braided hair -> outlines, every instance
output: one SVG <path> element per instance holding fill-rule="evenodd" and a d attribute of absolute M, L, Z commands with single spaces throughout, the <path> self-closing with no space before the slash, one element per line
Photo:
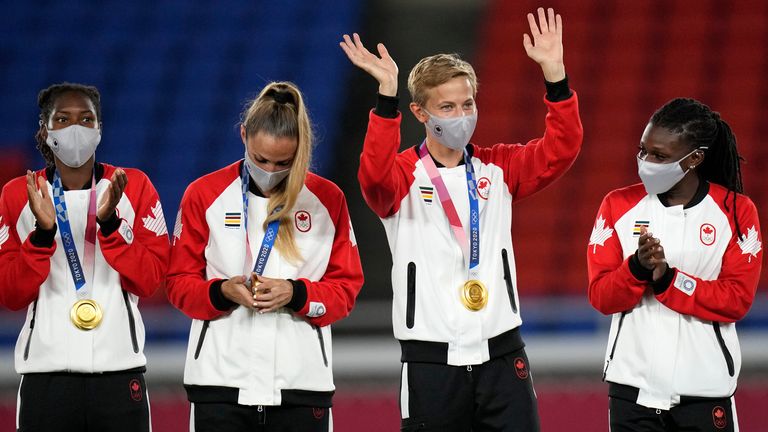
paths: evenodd
<path fill-rule="evenodd" d="M 52 114 L 56 100 L 63 94 L 71 92 L 78 92 L 90 99 L 93 104 L 96 111 L 97 120 L 101 121 L 101 116 L 100 93 L 96 87 L 74 83 L 65 82 L 52 85 L 47 88 L 40 91 L 38 95 L 38 105 L 40 109 L 39 120 L 40 118 L 40 127 L 35 135 L 36 147 L 40 152 L 49 168 L 55 165 L 53 152 L 46 143 L 42 135 L 42 131 L 47 124 Z"/>
<path fill-rule="evenodd" d="M 728 201 L 730 196 L 733 207 L 733 215 L 738 238 L 743 237 L 736 215 L 736 193 L 743 193 L 743 184 L 741 170 L 741 163 L 744 159 L 739 155 L 736 145 L 736 139 L 729 125 L 723 120 L 718 112 L 713 111 L 706 105 L 694 99 L 688 98 L 677 98 L 670 101 L 656 111 L 652 116 L 650 121 L 654 126 L 661 127 L 679 135 L 682 142 L 686 143 L 693 149 L 700 149 L 705 152 L 706 157 L 696 170 L 700 179 L 724 186 L 728 191 L 723 202 L 726 211 L 730 211 Z"/>

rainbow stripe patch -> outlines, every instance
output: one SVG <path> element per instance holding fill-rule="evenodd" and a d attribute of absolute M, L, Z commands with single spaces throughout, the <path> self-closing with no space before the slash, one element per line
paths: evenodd
<path fill-rule="evenodd" d="M 433 202 L 434 192 L 434 187 L 428 186 L 419 186 L 421 196 L 425 203 L 430 204 Z"/>
<path fill-rule="evenodd" d="M 641 234 L 641 228 L 644 227 L 648 229 L 650 221 L 644 220 L 635 221 L 635 222 L 633 230 L 633 237 L 639 237 Z"/>
<path fill-rule="evenodd" d="M 239 228 L 241 224 L 241 212 L 227 212 L 224 219 L 225 227 L 230 228 Z"/>

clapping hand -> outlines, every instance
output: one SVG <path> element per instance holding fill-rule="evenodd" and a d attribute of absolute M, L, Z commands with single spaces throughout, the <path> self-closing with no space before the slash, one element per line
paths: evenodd
<path fill-rule="evenodd" d="M 654 237 L 652 233 L 648 232 L 645 227 L 641 227 L 641 234 L 638 243 L 637 255 L 641 265 L 648 270 L 653 270 L 653 280 L 656 281 L 660 279 L 666 271 L 668 266 L 665 256 L 664 251 L 659 239 Z"/>

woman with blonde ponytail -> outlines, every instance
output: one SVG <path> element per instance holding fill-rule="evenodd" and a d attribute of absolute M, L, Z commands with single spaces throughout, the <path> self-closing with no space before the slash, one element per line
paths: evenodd
<path fill-rule="evenodd" d="M 243 159 L 193 182 L 184 194 L 175 226 L 170 272 L 167 285 L 170 301 L 192 319 L 184 380 L 191 406 L 190 431 L 244 431 L 259 427 L 266 431 L 292 430 L 327 431 L 331 429 L 330 407 L 333 390 L 330 324 L 348 315 L 364 280 L 344 195 L 335 184 L 310 172 L 313 138 L 310 120 L 300 90 L 290 82 L 269 83 L 243 112 L 240 130 L 245 152 Z"/>

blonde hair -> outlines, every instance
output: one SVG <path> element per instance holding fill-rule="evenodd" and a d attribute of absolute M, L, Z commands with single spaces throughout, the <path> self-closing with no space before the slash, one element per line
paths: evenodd
<path fill-rule="evenodd" d="M 472 66 L 467 62 L 461 59 L 458 54 L 438 54 L 424 58 L 418 62 L 410 72 L 408 79 L 408 88 L 411 95 L 412 101 L 423 107 L 428 99 L 427 90 L 443 84 L 456 77 L 465 76 L 468 78 L 473 89 L 473 95 L 477 95 L 478 84 L 476 75 Z"/>
<path fill-rule="evenodd" d="M 288 82 L 272 82 L 265 86 L 257 97 L 249 103 L 241 117 L 241 121 L 247 137 L 262 133 L 278 138 L 295 138 L 298 144 L 287 179 L 270 192 L 268 206 L 268 216 L 263 224 L 264 230 L 273 220 L 279 220 L 279 228 L 275 246 L 283 256 L 292 261 L 301 261 L 302 257 L 294 238 L 293 223 L 290 214 L 303 187 L 311 162 L 313 135 L 311 125 L 301 92 L 295 84 Z M 281 208 L 278 212 L 273 212 L 277 208 Z"/>

